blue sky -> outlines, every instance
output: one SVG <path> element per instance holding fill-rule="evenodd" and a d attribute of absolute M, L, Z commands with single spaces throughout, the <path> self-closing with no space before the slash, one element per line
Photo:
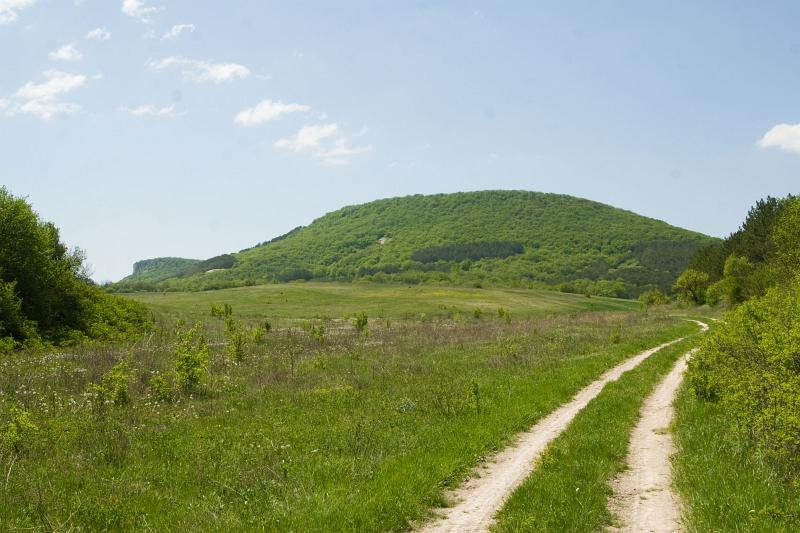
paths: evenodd
<path fill-rule="evenodd" d="M 0 184 L 29 199 L 44 218 L 56 222 L 67 242 L 86 250 L 97 280 L 120 279 L 137 259 L 169 255 L 202 258 L 251 246 L 345 205 L 398 195 L 489 189 L 521 189 L 565 193 L 596 200 L 720 237 L 734 230 L 757 198 L 800 192 L 800 33 L 796 29 L 800 6 L 793 2 L 541 2 L 423 1 L 323 2 L 103 0 L 0 0 Z"/>

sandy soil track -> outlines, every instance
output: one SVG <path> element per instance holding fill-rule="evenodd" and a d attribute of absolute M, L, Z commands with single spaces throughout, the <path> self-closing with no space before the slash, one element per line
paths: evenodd
<path fill-rule="evenodd" d="M 493 521 L 493 517 L 510 495 L 535 468 L 535 462 L 549 444 L 565 430 L 576 415 L 593 399 L 599 394 L 607 383 L 617 380 L 623 373 L 634 368 L 651 355 L 663 348 L 682 340 L 681 338 L 642 352 L 626 360 L 608 371 L 595 381 L 577 393 L 574 398 L 540 421 L 527 431 L 521 434 L 516 442 L 499 453 L 491 460 L 476 470 L 476 475 L 449 495 L 450 500 L 456 502 L 455 506 L 441 510 L 441 517 L 419 529 L 424 533 L 467 532 L 486 531 Z"/>
<path fill-rule="evenodd" d="M 640 418 L 631 435 L 627 463 L 629 468 L 610 483 L 615 493 L 608 507 L 619 519 L 619 526 L 610 530 L 629 532 L 682 532 L 680 521 L 681 512 L 679 499 L 672 489 L 671 455 L 675 452 L 669 428 L 674 416 L 673 401 L 682 381 L 688 359 L 694 350 L 679 360 L 671 371 L 646 400 L 641 409 Z M 704 332 L 709 326 L 699 322 Z"/>

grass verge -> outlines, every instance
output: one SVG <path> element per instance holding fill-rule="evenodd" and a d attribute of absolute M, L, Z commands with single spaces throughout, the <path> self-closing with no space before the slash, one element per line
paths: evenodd
<path fill-rule="evenodd" d="M 690 531 L 773 532 L 800 531 L 800 489 L 780 477 L 732 428 L 732 423 L 718 404 L 698 399 L 685 384 L 679 394 L 676 404 L 677 427 L 676 432 L 677 453 L 675 457 L 676 484 L 685 504 L 686 523 Z"/>
<path fill-rule="evenodd" d="M 608 481 L 624 469 L 630 434 L 637 420 L 642 403 L 658 383 L 672 368 L 678 357 L 686 353 L 697 341 L 697 336 L 693 336 L 653 355 L 615 382 L 610 383 L 573 421 L 569 427 L 544 453 L 536 470 L 515 492 L 498 515 L 493 531 L 498 532 L 527 531 L 594 531 L 611 524 L 613 519 L 607 508 L 607 501 L 612 492 Z"/>

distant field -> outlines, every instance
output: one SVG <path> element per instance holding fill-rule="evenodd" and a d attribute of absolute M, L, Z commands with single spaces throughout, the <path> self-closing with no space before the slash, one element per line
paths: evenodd
<path fill-rule="evenodd" d="M 638 307 L 638 302 L 606 297 L 593 297 L 543 290 L 394 285 L 359 283 L 295 283 L 291 284 L 276 284 L 202 292 L 132 293 L 124 295 L 149 305 L 155 312 L 166 317 L 190 319 L 208 318 L 211 304 L 228 304 L 233 306 L 236 317 L 245 319 L 264 318 L 343 318 L 363 311 L 373 318 L 413 319 L 470 317 L 478 309 L 487 314 L 495 314 L 501 306 L 514 316 L 526 317 L 558 312 L 632 310 Z"/>

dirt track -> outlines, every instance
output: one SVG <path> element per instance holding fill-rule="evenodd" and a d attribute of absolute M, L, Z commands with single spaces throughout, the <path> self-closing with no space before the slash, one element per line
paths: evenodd
<path fill-rule="evenodd" d="M 565 430 L 576 415 L 593 399 L 599 394 L 607 383 L 617 380 L 623 373 L 634 368 L 653 353 L 683 339 L 677 339 L 631 357 L 605 373 L 595 381 L 577 393 L 574 398 L 540 421 L 527 431 L 521 434 L 516 442 L 502 451 L 475 472 L 475 476 L 449 495 L 450 500 L 456 502 L 455 506 L 441 510 L 442 517 L 422 527 L 420 531 L 429 533 L 486 531 L 493 521 L 493 517 L 510 495 L 534 469 L 536 460 L 551 442 Z"/>
<path fill-rule="evenodd" d="M 629 468 L 611 483 L 615 494 L 608 507 L 619 519 L 619 526 L 611 531 L 638 532 L 682 532 L 680 521 L 681 512 L 679 499 L 672 489 L 671 455 L 675 452 L 669 428 L 674 416 L 673 402 L 683 377 L 691 352 L 679 360 L 671 371 L 642 405 L 639 421 L 631 434 L 627 463 Z M 701 323 L 705 331 L 707 326 Z"/>

